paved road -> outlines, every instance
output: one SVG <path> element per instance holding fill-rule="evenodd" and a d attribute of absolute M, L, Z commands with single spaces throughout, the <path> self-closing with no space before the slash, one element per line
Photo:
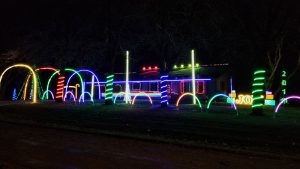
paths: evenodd
<path fill-rule="evenodd" d="M 253 157 L 225 152 L 220 152 L 213 150 L 188 148 L 172 145 L 139 141 L 131 139 L 119 138 L 97 135 L 45 128 L 40 128 L 13 124 L 9 124 L 0 122 L 0 168 L 16 168 L 20 169 L 25 168 L 40 168 L 73 169 L 82 168 L 113 169 L 180 169 L 188 168 L 203 169 L 210 168 L 219 169 L 236 168 L 251 169 L 255 168 L 274 169 L 284 168 L 295 169 L 300 167 L 300 162 L 286 159 L 279 160 L 260 157 Z"/>

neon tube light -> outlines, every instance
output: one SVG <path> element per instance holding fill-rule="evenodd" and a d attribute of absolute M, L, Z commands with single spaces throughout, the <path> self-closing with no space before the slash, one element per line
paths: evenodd
<path fill-rule="evenodd" d="M 59 70 L 55 72 L 50 76 L 50 78 L 48 80 L 46 88 L 46 91 L 49 91 L 50 82 L 51 82 L 53 77 L 57 74 L 60 75 L 60 70 Z M 48 92 L 46 95 L 46 99 L 50 98 L 48 96 Z"/>
<path fill-rule="evenodd" d="M 192 71 L 192 84 L 193 98 L 193 104 L 196 104 L 196 90 L 195 75 L 195 70 L 194 55 L 194 50 L 191 50 L 191 57 Z"/>
<path fill-rule="evenodd" d="M 209 101 L 207 107 L 207 109 L 209 109 L 212 102 L 215 98 L 220 97 L 225 97 L 231 100 L 231 103 L 236 111 L 237 111 L 237 108 L 235 104 L 233 99 L 230 97 L 224 94 L 217 94 L 213 96 Z M 237 114 L 238 116 L 238 111 Z"/>
<path fill-rule="evenodd" d="M 65 101 L 68 94 L 70 94 L 72 97 L 74 102 L 76 102 L 75 96 L 74 95 L 72 91 L 67 91 L 64 96 L 64 99 L 63 100 Z"/>
<path fill-rule="evenodd" d="M 49 90 L 47 90 L 43 93 L 42 98 L 43 101 L 44 99 L 44 98 L 48 92 L 51 94 L 53 101 L 55 98 L 53 92 Z"/>
<path fill-rule="evenodd" d="M 81 69 L 76 72 L 78 73 L 83 72 L 87 72 L 91 74 L 96 79 L 96 83 L 98 86 L 98 93 L 99 91 L 98 96 L 100 100 L 101 98 L 101 90 L 99 78 L 97 76 L 93 71 L 86 69 Z M 73 73 L 69 78 L 67 84 L 68 85 L 70 81 L 70 79 L 77 73 Z M 87 83 L 86 81 L 86 84 L 92 84 L 91 82 Z M 76 95 L 76 99 L 78 98 Z M 80 87 L 80 85 L 77 86 Z M 103 83 L 105 83 L 104 81 Z"/>
<path fill-rule="evenodd" d="M 106 89 L 105 93 L 106 92 L 105 96 L 105 100 L 111 100 L 113 95 L 113 83 L 114 75 L 108 75 L 106 78 L 107 82 L 106 80 Z"/>
<path fill-rule="evenodd" d="M 24 102 L 26 100 L 27 94 L 27 89 L 30 77 L 31 77 L 30 73 L 27 77 L 24 89 L 23 98 Z"/>
<path fill-rule="evenodd" d="M 113 104 L 114 103 L 115 105 L 116 101 L 116 100 L 119 96 L 124 95 L 125 95 L 125 92 L 119 92 L 114 98 Z"/>
<path fill-rule="evenodd" d="M 35 71 L 47 70 L 51 70 L 55 72 L 60 70 L 57 69 L 52 67 L 42 67 L 40 68 L 35 69 Z M 59 74 L 60 76 L 60 73 Z"/>
<path fill-rule="evenodd" d="M 85 92 L 81 94 L 79 98 L 79 104 L 81 101 L 81 99 L 84 104 L 85 100 L 83 98 L 85 94 L 88 94 L 90 98 L 90 101 L 94 103 L 94 101 L 90 93 L 89 92 Z"/>
<path fill-rule="evenodd" d="M 254 72 L 254 77 L 252 86 L 253 86 L 252 92 L 253 96 L 252 112 L 261 114 L 263 112 L 262 107 L 264 103 L 264 97 L 260 94 L 264 93 L 265 89 L 265 77 L 266 71 L 264 70 L 258 70 Z"/>
<path fill-rule="evenodd" d="M 59 101 L 63 100 L 63 90 L 64 86 L 63 88 L 65 80 L 65 76 L 60 75 L 58 78 L 57 86 L 56 90 L 56 94 L 55 98 L 61 100 Z"/>
<path fill-rule="evenodd" d="M 254 75 L 266 73 L 266 71 L 264 70 L 258 70 L 254 72 Z"/>
<path fill-rule="evenodd" d="M 147 96 L 149 100 L 149 101 L 152 105 L 153 103 L 151 98 L 147 93 L 141 92 L 137 94 L 136 94 L 133 99 L 132 102 L 132 104 L 134 104 L 137 97 L 138 96 Z"/>
<path fill-rule="evenodd" d="M 94 85 L 95 87 L 94 82 L 94 76 L 93 74 L 92 78 L 91 91 L 91 95 L 93 99 L 94 97 Z"/>
<path fill-rule="evenodd" d="M 70 68 L 65 68 L 65 71 L 69 71 L 74 73 L 69 77 L 69 78 L 66 85 L 67 87 L 69 84 L 70 80 L 75 74 L 79 77 L 81 86 L 81 96 L 84 92 L 84 85 L 83 80 L 81 76 L 78 72 L 78 71 L 75 70 Z M 67 92 L 68 87 L 67 89 L 66 87 L 65 91 Z"/>
<path fill-rule="evenodd" d="M 158 83 L 161 81 L 159 80 L 132 80 L 134 81 L 129 81 L 129 83 L 150 83 L 154 82 L 152 83 L 156 82 Z M 166 80 L 166 82 L 173 82 L 188 81 L 192 81 L 192 79 L 174 79 L 172 80 Z M 209 81 L 212 79 L 194 79 L 197 81 Z M 122 84 L 123 82 L 125 85 L 126 81 L 114 81 L 114 83 Z M 103 82 L 99 82 L 100 84 L 104 84 L 107 82 L 101 81 Z M 91 82 L 86 82 L 86 84 L 91 84 Z"/>
<path fill-rule="evenodd" d="M 126 76 L 125 91 L 125 101 L 127 105 L 130 100 L 129 99 L 129 95 L 128 95 L 130 91 L 129 86 L 129 51 L 126 51 Z"/>
<path fill-rule="evenodd" d="M 300 100 L 300 96 L 299 96 L 293 95 L 295 96 L 290 96 L 285 98 L 280 101 L 280 102 L 277 106 L 275 110 L 275 113 L 277 113 L 282 104 L 284 104 L 287 100 L 294 99 Z"/>
<path fill-rule="evenodd" d="M 259 89 L 252 91 L 252 94 L 263 92 L 263 90 L 262 89 Z"/>
<path fill-rule="evenodd" d="M 176 107 L 178 107 L 181 99 L 186 96 L 188 95 L 191 96 L 195 96 L 191 93 L 185 93 L 181 95 L 178 99 L 176 103 Z M 196 97 L 198 96 L 195 97 L 197 102 L 198 102 L 199 108 L 203 109 L 202 108 L 202 106 L 200 100 Z"/>
<path fill-rule="evenodd" d="M 37 102 L 37 87 L 38 85 L 37 80 L 37 76 L 35 72 L 29 65 L 23 64 L 17 64 L 13 65 L 5 69 L 2 73 L 0 77 L 0 84 L 1 86 L 1 82 L 4 75 L 7 71 L 13 68 L 19 67 L 28 69 L 32 74 L 33 76 L 33 97 L 32 102 L 35 103 Z"/>
<path fill-rule="evenodd" d="M 167 92 L 167 88 L 166 81 L 168 77 L 167 75 L 164 75 L 160 77 L 160 81 L 161 87 L 160 92 L 161 90 L 161 104 L 168 104 Z"/>

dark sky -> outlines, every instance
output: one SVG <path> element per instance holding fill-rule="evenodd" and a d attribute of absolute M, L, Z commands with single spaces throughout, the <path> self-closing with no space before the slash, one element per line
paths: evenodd
<path fill-rule="evenodd" d="M 279 66 L 293 72 L 300 50 L 300 33 L 299 5 L 298 1 L 268 0 L 193 0 L 186 1 L 178 0 L 142 0 L 120 1 L 111 0 L 103 1 L 89 1 L 69 0 L 65 1 L 51 0 L 32 1 L 2 0 L 0 4 L 0 46 L 1 60 L 8 64 L 12 62 L 25 62 L 38 65 L 52 65 L 56 67 L 89 67 L 99 72 L 123 70 L 124 50 L 130 50 L 132 58 L 131 63 L 137 70 L 143 65 L 158 65 L 162 67 L 165 63 L 169 67 L 175 63 L 189 63 L 189 50 L 195 48 L 197 56 L 197 61 L 203 64 L 216 63 L 231 63 L 233 72 L 237 77 L 241 77 L 245 74 L 250 74 L 255 67 L 269 67 L 267 55 L 268 53 L 275 58 L 278 45 L 281 45 L 281 52 L 283 56 Z M 12 60 L 5 59 L 13 54 L 18 56 Z M 248 77 L 240 80 L 248 83 Z"/>

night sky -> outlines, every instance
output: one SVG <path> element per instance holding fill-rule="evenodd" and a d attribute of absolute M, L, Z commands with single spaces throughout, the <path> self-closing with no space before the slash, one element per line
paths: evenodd
<path fill-rule="evenodd" d="M 294 72 L 297 66 L 297 61 L 300 54 L 300 19 L 299 2 L 295 1 L 273 0 L 177 0 L 162 1 L 158 0 L 106 1 L 90 1 L 68 0 L 63 2 L 56 0 L 32 1 L 2 0 L 0 6 L 0 53 L 1 69 L 14 63 L 23 62 L 38 66 L 51 65 L 55 67 L 70 67 L 77 68 L 88 67 L 101 74 L 111 71 L 119 72 L 124 70 L 124 51 L 130 49 L 132 69 L 138 70 L 144 65 L 157 65 L 167 71 L 175 64 L 189 63 L 189 52 L 192 48 L 196 50 L 196 59 L 200 64 L 221 63 L 229 63 L 237 85 L 241 85 L 241 89 L 248 88 L 251 81 L 251 73 L 255 68 L 264 67 L 270 69 L 268 57 L 275 58 L 279 52 L 282 56 L 276 74 L 280 73 L 280 70 L 285 69 L 289 72 Z M 296 81 L 300 78 L 296 72 L 290 80 L 296 84 L 290 86 L 292 91 L 297 91 Z M 166 69 L 162 66 L 166 63 Z"/>

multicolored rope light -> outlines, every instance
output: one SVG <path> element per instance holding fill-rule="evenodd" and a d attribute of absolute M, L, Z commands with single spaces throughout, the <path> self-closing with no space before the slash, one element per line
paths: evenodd
<path fill-rule="evenodd" d="M 69 70 L 73 70 L 74 73 L 69 77 L 67 81 L 66 86 L 69 86 L 70 81 L 74 75 L 76 75 L 80 78 L 81 84 L 80 82 L 81 86 L 80 85 L 77 87 L 81 87 L 82 91 L 81 89 L 81 95 L 84 91 L 84 85 L 83 80 L 80 74 L 80 73 L 85 72 L 89 73 L 93 76 L 94 76 L 95 79 L 93 80 L 96 80 L 96 84 L 98 85 L 98 96 L 100 100 L 101 98 L 101 91 L 100 82 L 97 76 L 93 71 L 86 69 L 81 69 L 76 71 L 73 69 L 67 69 Z M 90 82 L 89 83 L 85 83 L 85 84 L 89 84 L 93 85 L 95 82 L 94 83 Z M 94 96 L 94 91 L 93 94 L 92 96 Z M 92 95 L 92 92 L 91 93 Z M 77 96 L 76 97 L 77 99 Z"/>
<path fill-rule="evenodd" d="M 149 101 L 151 104 L 152 106 L 153 102 L 151 98 L 147 93 L 141 92 L 137 94 L 136 94 L 133 99 L 132 102 L 132 104 L 134 104 L 137 97 L 140 96 L 147 96 L 149 100 Z"/>
<path fill-rule="evenodd" d="M 9 70 L 13 68 L 18 68 L 16 67 L 24 68 L 28 69 L 31 73 L 33 76 L 33 97 L 32 102 L 35 103 L 37 102 L 37 91 L 38 85 L 37 80 L 37 76 L 35 72 L 29 65 L 23 64 L 16 64 L 11 66 L 10 66 L 3 71 L 0 77 L 0 84 L 1 86 L 1 82 L 5 73 Z"/>

